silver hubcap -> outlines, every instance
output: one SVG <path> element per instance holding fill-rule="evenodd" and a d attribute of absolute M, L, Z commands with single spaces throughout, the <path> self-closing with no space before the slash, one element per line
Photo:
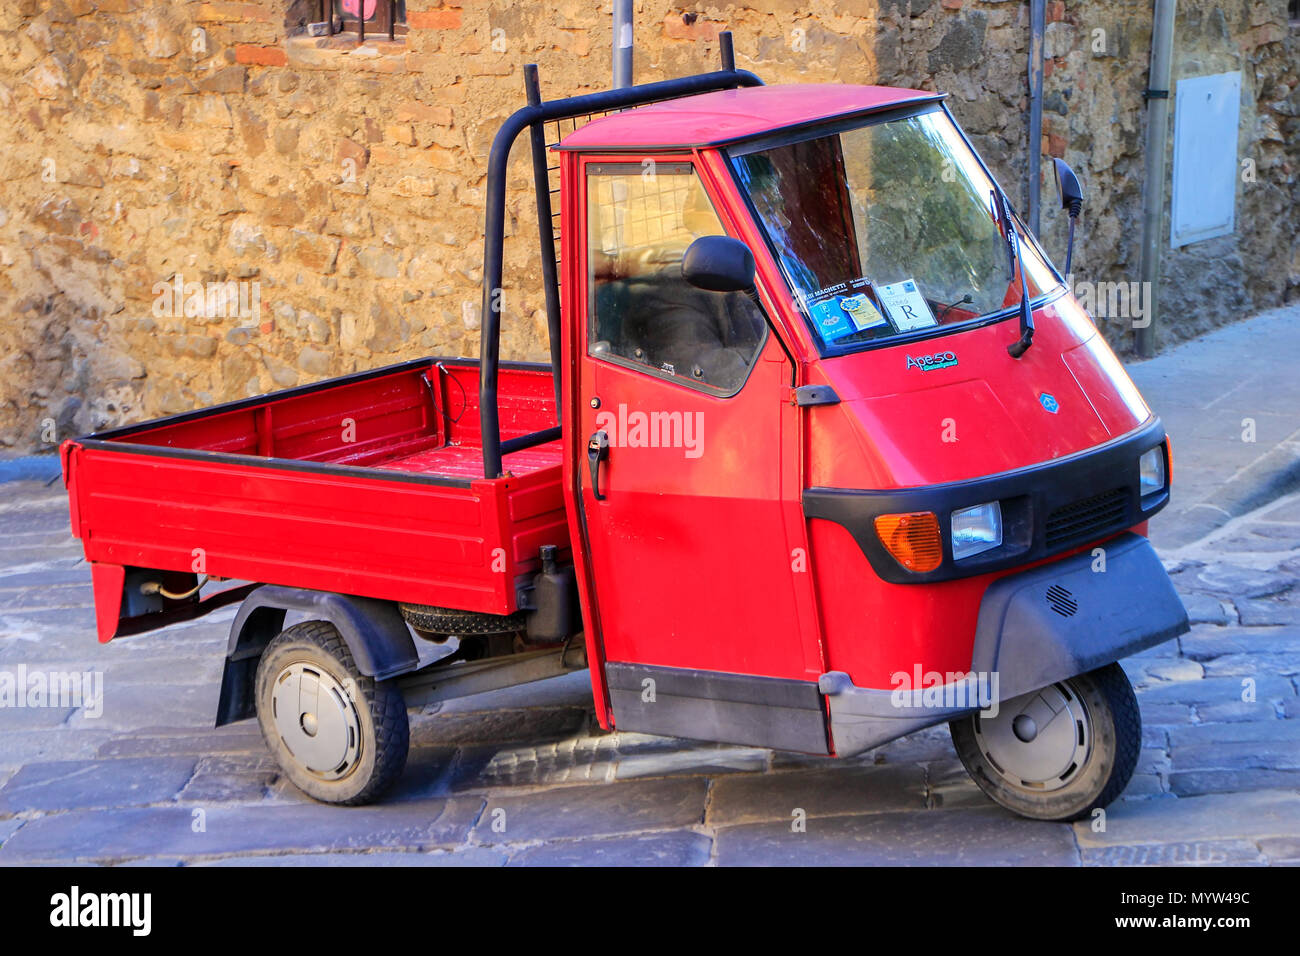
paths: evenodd
<path fill-rule="evenodd" d="M 1067 684 L 1059 683 L 1001 703 L 996 718 L 974 717 L 975 737 L 980 750 L 991 765 L 1011 784 L 1039 792 L 1053 791 L 1065 787 L 1082 769 L 1092 748 L 1092 721 L 1086 706 Z"/>
<path fill-rule="evenodd" d="M 272 705 L 275 725 L 284 744 L 299 764 L 315 775 L 326 780 L 339 779 L 354 769 L 361 755 L 360 717 L 351 695 L 332 676 L 311 663 L 295 662 L 284 667 L 277 677 L 272 692 Z"/>

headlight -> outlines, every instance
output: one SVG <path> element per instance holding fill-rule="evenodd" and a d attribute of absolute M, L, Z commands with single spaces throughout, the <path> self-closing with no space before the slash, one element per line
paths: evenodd
<path fill-rule="evenodd" d="M 999 502 L 993 501 L 952 513 L 951 522 L 953 558 L 959 560 L 976 555 L 999 546 L 1002 542 L 1002 520 Z"/>
<path fill-rule="evenodd" d="M 1140 495 L 1145 496 L 1163 490 L 1166 484 L 1166 476 L 1163 446 L 1156 446 L 1142 455 L 1139 461 L 1140 479 Z"/>

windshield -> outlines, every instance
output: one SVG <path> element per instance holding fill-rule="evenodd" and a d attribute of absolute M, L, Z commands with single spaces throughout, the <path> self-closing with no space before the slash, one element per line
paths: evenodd
<path fill-rule="evenodd" d="M 1017 311 L 1022 289 L 1006 244 L 991 213 L 993 184 L 945 111 L 935 110 L 793 143 L 731 154 L 731 163 L 808 322 L 826 353 L 840 353 L 901 337 L 919 337 L 946 328 Z M 1060 284 L 1023 227 L 1017 223 L 1031 300 Z"/>

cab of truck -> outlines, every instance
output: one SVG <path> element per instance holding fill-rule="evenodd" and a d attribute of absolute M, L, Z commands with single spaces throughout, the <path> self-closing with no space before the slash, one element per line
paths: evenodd
<path fill-rule="evenodd" d="M 561 141 L 567 367 L 576 370 L 565 395 L 574 508 L 586 515 L 589 601 L 621 608 L 617 624 L 591 621 L 607 662 L 638 661 L 611 691 L 615 713 L 644 677 L 725 671 L 813 682 L 835 670 L 857 688 L 888 691 L 902 655 L 926 674 L 969 671 L 982 598 L 999 576 L 1141 527 L 1167 501 L 1167 483 L 1149 486 L 1139 461 L 1165 472 L 1165 435 L 1122 368 L 1023 222 L 998 223 L 999 189 L 936 93 L 888 88 L 809 85 L 716 91 L 623 112 L 588 124 Z M 1024 293 L 1035 335 L 1019 357 L 1008 350 L 1020 340 Z M 635 729 L 654 729 L 656 710 L 636 707 Z M 741 276 L 727 288 L 728 265 Z"/>

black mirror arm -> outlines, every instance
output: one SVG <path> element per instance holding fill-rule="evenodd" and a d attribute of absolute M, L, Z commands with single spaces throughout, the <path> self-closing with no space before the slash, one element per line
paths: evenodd
<path fill-rule="evenodd" d="M 1075 230 L 1078 218 L 1078 213 L 1077 209 L 1072 209 L 1069 216 L 1067 246 L 1065 262 L 1065 274 L 1068 284 L 1071 274 L 1072 256 L 1075 234 Z"/>

